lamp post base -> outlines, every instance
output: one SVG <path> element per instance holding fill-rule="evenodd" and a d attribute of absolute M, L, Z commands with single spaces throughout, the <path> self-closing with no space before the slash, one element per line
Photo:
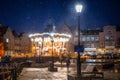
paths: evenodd
<path fill-rule="evenodd" d="M 48 71 L 55 72 L 59 71 L 58 70 L 57 67 L 55 67 L 53 63 L 50 63 L 49 68 L 48 66 Z"/>
<path fill-rule="evenodd" d="M 67 80 L 83 80 L 82 77 L 81 77 L 76 74 L 68 74 L 67 76 Z"/>

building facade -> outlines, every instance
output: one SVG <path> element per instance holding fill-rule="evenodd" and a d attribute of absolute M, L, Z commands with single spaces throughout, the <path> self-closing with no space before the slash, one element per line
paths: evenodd
<path fill-rule="evenodd" d="M 16 31 L 13 31 L 14 41 L 14 53 L 20 54 L 20 49 L 21 51 L 20 46 L 20 38 Z"/>
<path fill-rule="evenodd" d="M 110 26 L 106 26 L 103 28 L 103 32 L 100 32 L 99 37 L 100 37 L 99 44 L 100 42 L 99 48 L 100 46 L 99 51 L 99 52 L 104 53 L 119 53 L 120 51 L 120 47 L 119 43 L 120 37 L 120 32 L 118 28 L 119 27 L 108 25 Z"/>
<path fill-rule="evenodd" d="M 20 37 L 20 52 L 26 54 L 27 53 L 31 53 L 31 42 L 29 36 L 28 38 L 29 35 L 25 33 L 21 33 L 19 37 Z"/>
<path fill-rule="evenodd" d="M 117 26 L 107 25 L 109 26 L 104 26 L 103 29 L 91 29 L 91 30 L 89 29 L 85 30 L 81 30 L 80 33 L 80 44 L 83 45 L 84 45 L 84 54 L 92 54 L 90 55 L 98 54 L 113 53 L 120 53 L 120 30 Z M 78 32 L 77 27 L 73 27 L 75 28 L 71 30 L 68 26 L 68 30 L 69 28 L 68 32 L 70 29 L 72 33 L 72 40 L 73 38 L 72 42 L 69 43 L 75 42 L 74 43 L 74 46 L 78 44 Z"/>
<path fill-rule="evenodd" d="M 70 53 L 74 51 L 74 43 L 73 39 L 74 41 L 73 37 L 73 33 L 72 29 L 73 31 L 72 27 L 71 27 L 65 23 L 60 27 L 59 32 L 59 33 L 63 33 L 71 35 L 71 37 L 68 44 L 68 48 L 67 48 L 69 52 Z"/>
<path fill-rule="evenodd" d="M 90 55 L 94 54 L 97 54 L 97 50 L 99 47 L 99 32 L 102 30 L 83 30 L 81 36 L 81 44 L 84 45 L 84 53 L 87 54 L 92 54 Z"/>
<path fill-rule="evenodd" d="M 16 54 L 20 55 L 22 53 L 30 53 L 31 51 L 30 52 L 31 48 L 30 50 L 30 43 L 31 45 L 30 40 L 27 34 L 23 33 L 25 34 L 18 35 L 17 32 L 11 30 L 10 27 L 6 26 L 0 25 L 0 56 L 12 55 L 16 55 Z"/>
<path fill-rule="evenodd" d="M 9 55 L 13 53 L 14 51 L 14 37 L 10 28 L 11 27 L 5 26 L 0 25 L 0 33 L 1 41 L 3 42 L 3 46 L 2 50 L 4 47 L 4 55 Z"/>

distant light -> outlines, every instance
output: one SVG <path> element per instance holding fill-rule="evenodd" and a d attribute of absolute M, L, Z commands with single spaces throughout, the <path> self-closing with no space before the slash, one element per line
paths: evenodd
<path fill-rule="evenodd" d="M 50 37 L 54 37 L 54 33 L 49 34 L 52 36 Z"/>
<path fill-rule="evenodd" d="M 7 37 L 6 42 L 7 43 L 9 43 L 9 39 Z"/>
<path fill-rule="evenodd" d="M 76 10 L 77 13 L 78 11 L 78 13 L 82 11 L 83 6 L 80 4 L 79 4 L 75 6 Z"/>

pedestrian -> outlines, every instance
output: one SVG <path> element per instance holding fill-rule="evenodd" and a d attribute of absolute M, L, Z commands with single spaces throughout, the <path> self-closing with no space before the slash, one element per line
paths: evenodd
<path fill-rule="evenodd" d="M 67 71 L 69 71 L 70 62 L 70 58 L 68 57 L 67 56 L 66 61 Z"/>
<path fill-rule="evenodd" d="M 0 63 L 2 60 L 0 55 L 0 57 Z"/>
<path fill-rule="evenodd" d="M 62 67 L 63 58 L 64 58 L 63 54 L 60 55 L 60 59 L 61 67 Z"/>
<path fill-rule="evenodd" d="M 93 72 L 98 72 L 96 65 L 93 69 Z"/>

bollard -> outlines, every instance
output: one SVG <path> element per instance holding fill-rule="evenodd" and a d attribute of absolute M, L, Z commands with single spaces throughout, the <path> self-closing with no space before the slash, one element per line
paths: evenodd
<path fill-rule="evenodd" d="M 4 71 L 4 66 L 3 65 L 1 66 L 2 68 L 3 75 L 2 73 L 2 79 L 4 80 L 5 76 Z"/>
<path fill-rule="evenodd" d="M 12 80 L 17 80 L 17 71 L 15 66 L 11 71 Z"/>

